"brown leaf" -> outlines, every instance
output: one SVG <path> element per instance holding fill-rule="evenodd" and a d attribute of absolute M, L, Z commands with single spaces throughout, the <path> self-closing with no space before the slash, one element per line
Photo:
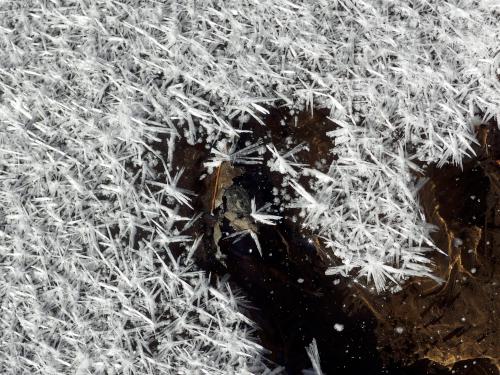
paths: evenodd
<path fill-rule="evenodd" d="M 214 180 L 215 180 L 213 184 L 214 188 L 212 194 L 212 198 L 211 209 L 212 211 L 218 207 L 222 204 L 222 198 L 224 193 L 226 189 L 233 185 L 233 179 L 241 175 L 242 175 L 242 170 L 233 166 L 227 162 L 223 162 L 219 167 L 217 171 L 214 176 Z"/>

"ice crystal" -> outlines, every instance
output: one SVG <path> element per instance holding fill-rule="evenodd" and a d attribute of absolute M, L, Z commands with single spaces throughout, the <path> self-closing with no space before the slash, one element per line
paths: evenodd
<path fill-rule="evenodd" d="M 0 372 L 7 374 L 46 374 L 265 373 L 258 346 L 249 338 L 250 323 L 237 309 L 236 298 L 224 284 L 211 288 L 204 274 L 171 255 L 170 245 L 179 243 L 191 257 L 196 247 L 175 225 L 187 219 L 178 214 L 178 205 L 190 205 L 190 194 L 178 185 L 180 173 L 173 164 L 178 139 L 214 145 L 208 167 L 217 167 L 223 161 L 246 164 L 263 162 L 259 147 L 235 148 L 249 118 L 262 123 L 268 105 L 281 104 L 312 110 L 315 106 L 327 108 L 339 129 L 332 137 L 332 148 L 339 158 L 325 171 L 303 170 L 286 150 L 273 150 L 276 170 L 290 175 L 308 173 L 317 181 L 307 185 L 291 182 L 300 199 L 293 204 L 302 211 L 303 224 L 319 232 L 342 264 L 330 272 L 357 275 L 373 281 L 378 290 L 413 275 L 429 275 L 429 230 L 418 208 L 409 160 L 460 164 L 475 142 L 472 125 L 498 115 L 500 104 L 498 76 L 499 7 L 496 1 L 345 1 L 224 1 L 141 1 L 74 0 L 58 1 L 25 0 L 0 2 L 0 330 Z M 152 146 L 162 144 L 163 159 Z"/>
<path fill-rule="evenodd" d="M 323 373 L 321 369 L 319 352 L 316 341 L 314 338 L 311 343 L 306 349 L 306 351 L 313 367 L 313 371 L 311 372 L 306 372 L 308 373 L 316 375 L 323 375 Z M 303 374 L 306 374 L 305 370 Z"/>
<path fill-rule="evenodd" d="M 295 154 L 305 148 L 307 147 L 303 144 L 296 146 L 282 155 L 278 151 L 275 146 L 271 144 L 272 145 L 266 145 L 267 149 L 271 152 L 274 160 L 269 160 L 268 165 L 271 171 L 276 171 L 282 174 L 289 175 L 293 177 L 297 177 L 298 173 L 295 168 L 301 168 L 306 165 L 299 163 L 295 161 L 288 160 L 289 158 L 293 158 Z"/>
<path fill-rule="evenodd" d="M 213 148 L 210 152 L 214 155 L 208 162 L 204 163 L 207 168 L 212 169 L 219 166 L 224 162 L 228 162 L 232 164 L 243 164 L 249 165 L 262 163 L 263 158 L 260 156 L 250 156 L 253 154 L 258 153 L 262 146 L 260 141 L 240 149 L 237 149 L 237 144 L 235 141 L 229 147 L 224 139 L 217 144 L 217 148 Z"/>
<path fill-rule="evenodd" d="M 258 209 L 256 208 L 255 199 L 254 197 L 251 201 L 251 216 L 256 222 L 265 224 L 270 225 L 276 225 L 275 221 L 280 220 L 281 216 L 269 214 L 270 213 L 265 213 L 266 211 L 271 205 L 272 204 L 268 203 L 262 207 Z"/>

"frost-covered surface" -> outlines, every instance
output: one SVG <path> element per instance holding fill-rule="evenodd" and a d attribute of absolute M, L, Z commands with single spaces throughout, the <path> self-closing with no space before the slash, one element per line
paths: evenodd
<path fill-rule="evenodd" d="M 306 171 L 306 174 L 312 174 L 311 190 L 315 192 L 313 196 L 295 183 L 295 188 L 302 198 L 294 205 L 301 208 L 305 225 L 318 232 L 334 255 L 342 260 L 342 265 L 330 268 L 326 274 L 339 274 L 346 276 L 355 272 L 356 278 L 373 283 L 377 291 L 383 291 L 388 284 L 397 285 L 410 276 L 426 276 L 433 277 L 429 267 L 430 261 L 425 254 L 434 248 L 429 236 L 432 226 L 426 224 L 424 215 L 420 212 L 416 196 L 418 186 L 412 177 L 410 170 L 419 168 L 406 160 L 402 149 L 397 153 L 391 153 L 391 148 L 385 146 L 383 136 L 375 131 L 369 131 L 344 124 L 340 129 L 333 131 L 330 135 L 335 136 L 336 142 L 335 150 L 338 158 L 325 176 Z"/>
<path fill-rule="evenodd" d="M 134 125 L 121 124 L 119 129 L 111 124 L 101 126 L 86 124 L 79 118 L 74 96 L 59 111 L 46 112 L 46 119 L 28 123 L 14 122 L 4 106 L 1 149 L 0 214 L 1 220 L 0 277 L 0 373 L 5 374 L 193 374 L 264 373 L 266 369 L 260 361 L 261 348 L 253 342 L 252 323 L 238 311 L 238 296 L 234 296 L 226 283 L 220 282 L 212 287 L 204 273 L 194 269 L 189 257 L 195 250 L 196 242 L 187 246 L 186 255 L 175 261 L 168 247 L 174 242 L 187 243 L 188 239 L 174 227 L 188 220 L 177 215 L 173 207 L 184 197 L 172 183 L 159 189 L 147 183 L 149 179 L 168 181 L 165 175 L 156 175 L 152 168 L 157 160 L 150 155 L 145 161 L 140 157 L 146 150 Z M 137 174 L 132 174 L 124 168 L 126 163 L 137 163 Z M 47 97 L 38 97 L 34 108 L 46 104 Z M 120 139 L 120 132 L 129 133 L 126 138 Z"/>
<path fill-rule="evenodd" d="M 261 372 L 257 347 L 247 340 L 245 319 L 238 312 L 228 290 L 222 285 L 217 295 L 198 271 L 172 261 L 161 265 L 171 243 L 188 241 L 173 225 L 180 221 L 174 206 L 188 203 L 188 196 L 175 185 L 177 173 L 171 163 L 179 135 L 193 143 L 223 139 L 231 145 L 237 134 L 243 130 L 247 116 L 259 117 L 266 112 L 263 106 L 278 101 L 311 109 L 315 105 L 331 108 L 331 118 L 344 126 L 333 136 L 339 158 L 329 169 L 325 182 L 303 187 L 294 185 L 302 197 L 296 204 L 303 207 L 305 223 L 327 239 L 333 253 L 345 263 L 339 270 L 373 278 L 379 291 L 391 276 L 396 282 L 412 274 L 425 275 L 427 260 L 423 254 L 428 232 L 415 201 L 413 182 L 410 181 L 406 158 L 442 163 L 460 163 L 474 141 L 470 124 L 476 111 L 492 117 L 500 106 L 497 76 L 499 43 L 498 4 L 496 1 L 0 1 L 0 368 L 5 373 L 98 373 L 100 365 L 107 373 L 157 373 L 172 365 L 176 370 L 194 373 Z M 158 133 L 169 133 L 170 143 L 164 162 L 169 174 L 156 175 L 145 154 L 158 161 L 147 145 Z M 143 345 L 154 335 L 160 343 L 150 354 Z M 240 118 L 243 129 L 231 127 L 229 120 Z M 304 173 L 298 160 L 291 170 Z"/>
<path fill-rule="evenodd" d="M 108 29 L 84 16 L 85 10 L 67 1 L 68 8 L 33 2 L 3 2 L 0 8 L 0 215 L 0 373 L 5 374 L 229 374 L 266 373 L 261 360 L 261 347 L 254 342 L 252 323 L 239 312 L 238 300 L 225 282 L 210 284 L 205 274 L 195 269 L 190 258 L 192 241 L 179 231 L 189 220 L 177 214 L 177 206 L 189 204 L 189 196 L 177 186 L 178 173 L 169 165 L 162 169 L 155 166 L 168 163 L 148 148 L 147 143 L 161 132 L 172 132 L 167 123 L 155 123 L 154 116 L 164 119 L 147 101 L 152 77 L 146 66 L 133 68 L 134 57 L 140 57 L 138 46 L 150 40 L 136 30 L 126 36 L 126 8 L 133 15 L 139 7 L 107 3 L 114 18 L 104 22 Z M 187 248 L 186 255 L 176 261 L 168 248 L 175 242 Z M 121 42 L 133 44 L 136 54 L 117 48 Z M 105 18 L 104 8 L 97 13 Z M 171 173 L 157 173 L 164 168 Z"/>

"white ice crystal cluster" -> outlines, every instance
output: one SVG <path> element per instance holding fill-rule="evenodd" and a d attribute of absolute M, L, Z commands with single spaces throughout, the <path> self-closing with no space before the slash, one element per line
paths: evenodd
<path fill-rule="evenodd" d="M 110 115 L 119 109 L 109 100 L 106 113 L 91 115 L 92 111 L 101 111 L 89 105 L 84 87 L 75 86 L 62 97 L 57 97 L 57 86 L 28 80 L 18 81 L 12 76 L 0 107 L 1 137 L 0 152 L 0 373 L 5 374 L 231 374 L 267 373 L 260 356 L 262 349 L 253 339 L 253 325 L 238 309 L 239 296 L 234 295 L 226 282 L 211 282 L 204 273 L 195 269 L 190 258 L 199 241 L 192 242 L 178 230 L 190 220 L 178 214 L 177 208 L 188 196 L 175 185 L 177 178 L 155 173 L 156 165 L 163 160 L 149 151 L 139 132 L 154 136 L 154 129 L 128 121 L 117 122 Z M 185 245 L 187 255 L 175 259 L 169 247 L 174 243 Z M 12 109 L 12 100 L 30 99 L 24 111 Z M 162 180 L 162 184 L 150 184 L 147 180 Z"/>
<path fill-rule="evenodd" d="M 367 127 L 359 127 L 340 122 L 338 129 L 329 133 L 335 140 L 335 148 L 338 159 L 332 164 L 327 174 L 305 172 L 314 178 L 310 185 L 311 194 L 298 184 L 293 182 L 293 186 L 301 197 L 294 206 L 302 208 L 303 224 L 319 233 L 334 256 L 341 260 L 342 264 L 327 270 L 327 275 L 341 274 L 345 276 L 355 274 L 356 278 L 374 285 L 376 290 L 380 292 L 389 284 L 398 285 L 409 276 L 424 276 L 433 277 L 429 268 L 430 261 L 425 253 L 436 248 L 428 238 L 432 226 L 426 224 L 424 215 L 419 211 L 416 195 L 419 186 L 414 183 L 411 173 L 412 170 L 420 171 L 418 167 L 406 159 L 402 148 L 391 153 L 391 145 L 387 145 L 381 134 Z"/>
<path fill-rule="evenodd" d="M 268 372 L 253 334 L 253 324 L 239 311 L 241 296 L 233 293 L 225 281 L 211 280 L 191 263 L 197 242 L 183 234 L 182 229 L 191 219 L 179 215 L 179 206 L 189 206 L 190 195 L 177 185 L 180 173 L 168 159 L 168 145 L 163 157 L 148 146 L 163 133 L 177 134 L 171 122 L 170 107 L 165 103 L 152 107 L 153 96 L 148 91 L 161 88 L 168 80 L 155 77 L 155 51 L 151 49 L 152 39 L 139 29 L 138 22 L 152 22 L 161 15 L 147 3 L 87 2 L 55 2 L 1 2 L 0 15 L 0 374 L 136 374 L 259 374 Z M 172 255 L 173 244 L 186 248 L 186 255 L 177 258 Z M 149 10 L 150 19 L 138 15 Z"/>
<path fill-rule="evenodd" d="M 480 113 L 485 119 L 499 114 L 499 4 L 493 0 L 378 0 L 372 1 L 204 0 L 156 1 L 142 0 L 21 0 L 0 2 L 0 372 L 7 374 L 145 374 L 168 373 L 193 374 L 264 373 L 259 347 L 250 341 L 248 321 L 240 314 L 227 285 L 211 286 L 204 274 L 170 254 L 173 242 L 189 247 L 176 206 L 189 205 L 189 195 L 177 185 L 179 170 L 173 164 L 177 139 L 184 136 L 190 143 L 233 144 L 250 116 L 262 123 L 268 105 L 278 104 L 328 108 L 339 129 L 332 135 L 332 151 L 339 156 L 326 173 L 308 172 L 325 179 L 304 187 L 294 183 L 305 224 L 323 236 L 342 265 L 331 272 L 353 273 L 373 280 L 377 289 L 382 291 L 390 280 L 398 282 L 408 276 L 429 274 L 427 257 L 428 231 L 415 199 L 415 183 L 410 176 L 408 160 L 459 164 L 475 141 L 470 123 Z M 305 173 L 298 160 L 291 165 L 275 164 L 276 171 Z M 230 147 L 214 155 L 214 162 L 241 155 Z M 149 146 L 161 135 L 169 139 L 158 152 Z M 156 162 L 167 172 L 158 175 Z"/>

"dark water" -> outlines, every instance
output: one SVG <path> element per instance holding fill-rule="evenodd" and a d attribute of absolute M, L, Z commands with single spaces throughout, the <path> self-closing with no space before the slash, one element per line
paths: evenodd
<path fill-rule="evenodd" d="M 245 314 L 257 323 L 260 342 L 268 351 L 266 355 L 270 362 L 283 366 L 288 374 L 301 374 L 303 369 L 311 368 L 305 349 L 315 338 L 319 349 L 322 369 L 325 374 L 438 374 L 498 374 L 497 369 L 486 360 L 473 360 L 456 363 L 453 368 L 449 369 L 427 360 L 421 360 L 413 363 L 414 353 L 411 345 L 400 350 L 408 353 L 408 363 L 390 363 L 392 349 L 378 345 L 375 329 L 377 325 L 376 317 L 357 296 L 357 288 L 346 281 L 324 276 L 327 263 L 316 245 L 310 242 L 310 236 L 291 220 L 282 220 L 277 226 L 262 225 L 258 227 L 258 238 L 263 250 L 263 256 L 259 254 L 251 237 L 247 236 L 237 242 L 232 239 L 222 239 L 219 243 L 220 249 L 226 257 L 224 267 L 215 257 L 215 245 L 213 239 L 213 226 L 219 221 L 225 236 L 235 231 L 226 219 L 218 219 L 217 212 L 209 213 L 205 202 L 213 186 L 199 183 L 198 177 L 204 172 L 202 164 L 208 157 L 206 150 L 199 146 L 185 148 L 185 158 L 180 164 L 188 167 L 189 173 L 182 179 L 182 185 L 198 194 L 193 203 L 196 211 L 205 211 L 203 218 L 191 229 L 197 235 L 205 233 L 203 246 L 196 255 L 199 266 L 209 272 L 221 276 L 229 274 L 231 283 L 245 292 L 250 304 Z M 255 198 L 258 207 L 274 200 L 273 187 L 281 187 L 281 177 L 272 173 L 264 165 L 241 167 L 242 175 L 233 179 L 233 184 L 245 190 L 251 198 Z M 274 111 L 268 128 L 257 126 L 254 132 L 254 139 L 240 138 L 241 147 L 248 141 L 265 138 L 268 131 L 272 130 L 272 142 L 278 144 L 291 134 L 278 125 L 283 116 Z M 487 183 L 483 176 L 471 169 L 471 176 L 460 181 L 453 173 L 452 180 L 444 183 L 452 191 L 462 190 L 461 195 L 481 189 L 480 181 Z M 475 206 L 468 210 L 468 201 L 459 206 L 474 214 L 464 216 L 465 224 L 474 224 L 485 217 L 481 213 L 482 207 Z M 296 128 L 296 136 L 307 137 L 318 146 L 309 155 L 320 156 L 325 145 L 312 139 L 318 132 Z M 448 192 L 441 199 L 458 199 Z M 343 326 L 342 330 L 335 329 L 335 324 Z M 288 211 L 286 217 L 293 216 L 294 212 Z M 449 211 L 451 217 L 457 213 Z M 307 160 L 311 165 L 315 160 Z"/>

